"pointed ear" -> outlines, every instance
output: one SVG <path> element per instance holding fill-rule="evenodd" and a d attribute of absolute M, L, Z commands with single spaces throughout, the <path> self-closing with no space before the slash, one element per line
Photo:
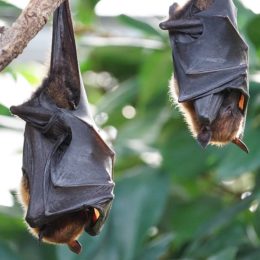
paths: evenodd
<path fill-rule="evenodd" d="M 249 150 L 246 145 L 241 139 L 237 138 L 236 138 L 231 142 L 234 143 L 236 145 L 242 150 L 247 153 L 249 153 Z"/>
<path fill-rule="evenodd" d="M 200 131 L 197 137 L 197 138 L 198 143 L 203 147 L 201 148 L 206 148 L 210 142 L 211 140 L 212 134 L 210 128 L 208 126 L 204 126 Z"/>
<path fill-rule="evenodd" d="M 80 75 L 77 57 L 77 53 L 71 16 L 69 4 L 68 0 L 65 0 L 56 10 L 54 14 L 53 21 L 52 51 L 50 68 L 49 77 L 52 79 L 59 78 L 61 82 L 60 87 L 69 90 L 70 93 L 72 93 L 72 99 L 76 106 L 78 105 L 80 97 Z"/>

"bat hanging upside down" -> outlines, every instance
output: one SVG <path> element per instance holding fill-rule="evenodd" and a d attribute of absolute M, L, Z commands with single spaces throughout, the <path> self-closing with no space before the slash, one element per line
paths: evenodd
<path fill-rule="evenodd" d="M 99 211 L 94 208 L 88 208 L 80 211 L 67 214 L 61 216 L 57 219 L 49 222 L 41 226 L 33 228 L 29 227 L 30 232 L 41 241 L 48 243 L 59 244 L 67 244 L 71 251 L 78 254 L 81 252 L 81 245 L 77 240 L 87 226 L 93 227 L 96 223 L 100 215 Z M 27 212 L 30 199 L 29 181 L 27 176 L 24 174 L 22 178 L 20 190 L 20 201 L 24 208 L 25 212 Z"/>
<path fill-rule="evenodd" d="M 236 8 L 231 0 L 190 0 L 182 8 L 177 4 L 173 4 L 170 8 L 169 16 L 168 20 L 160 24 L 161 28 L 169 31 L 170 38 L 173 54 L 174 68 L 175 72 L 170 85 L 170 92 L 174 103 L 178 106 L 184 117 L 193 135 L 204 149 L 209 144 L 221 146 L 226 144 L 232 142 L 244 151 L 248 153 L 248 149 L 241 139 L 243 134 L 245 124 L 247 105 L 249 96 L 247 75 L 248 65 L 248 47 L 239 34 L 237 28 Z"/>
<path fill-rule="evenodd" d="M 23 174 L 20 192 L 20 199 L 25 211 L 25 219 L 32 234 L 47 243 L 67 244 L 73 252 L 80 253 L 81 245 L 77 240 L 84 230 L 91 235 L 97 235 L 101 230 L 107 218 L 112 205 L 114 184 L 112 177 L 114 153 L 102 139 L 89 111 L 86 94 L 79 71 L 74 35 L 68 0 L 65 0 L 54 13 L 51 63 L 48 77 L 43 81 L 42 85 L 33 95 L 30 100 L 19 106 L 10 107 L 11 112 L 26 121 L 24 137 L 23 160 Z"/>

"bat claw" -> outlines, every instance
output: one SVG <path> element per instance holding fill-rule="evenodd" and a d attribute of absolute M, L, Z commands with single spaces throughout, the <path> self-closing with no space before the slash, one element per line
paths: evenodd
<path fill-rule="evenodd" d="M 242 150 L 248 154 L 249 153 L 249 149 L 248 148 L 244 142 L 238 138 L 236 138 L 231 142 L 234 143 L 236 145 Z"/>
<path fill-rule="evenodd" d="M 67 244 L 71 251 L 77 254 L 80 254 L 81 252 L 82 247 L 80 243 L 76 240 L 72 241 L 71 241 Z"/>

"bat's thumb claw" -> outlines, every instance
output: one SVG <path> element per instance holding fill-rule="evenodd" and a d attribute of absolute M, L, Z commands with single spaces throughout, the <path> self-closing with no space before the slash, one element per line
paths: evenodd
<path fill-rule="evenodd" d="M 21 107 L 19 106 L 11 106 L 10 109 L 11 113 L 15 115 L 20 114 L 21 110 Z"/>
<path fill-rule="evenodd" d="M 81 244 L 76 240 L 72 240 L 74 241 L 70 241 L 68 244 L 68 246 L 72 252 L 77 253 L 75 254 L 80 254 L 81 252 L 81 248 L 82 250 Z"/>
<path fill-rule="evenodd" d="M 163 21 L 165 22 L 161 22 L 159 25 L 159 27 L 163 30 L 168 30 L 169 29 L 168 22 L 169 21 Z"/>

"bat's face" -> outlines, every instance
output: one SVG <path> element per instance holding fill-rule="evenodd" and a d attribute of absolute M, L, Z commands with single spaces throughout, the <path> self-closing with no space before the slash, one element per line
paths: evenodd
<path fill-rule="evenodd" d="M 230 142 L 234 140 L 240 136 L 244 119 L 243 113 L 238 104 L 244 103 L 241 101 L 244 100 L 244 96 L 238 92 L 234 91 L 225 91 L 221 94 L 223 98 L 223 101 L 219 108 L 216 108 L 216 118 L 211 122 L 201 122 L 200 117 L 196 112 L 197 117 L 197 121 L 199 126 L 195 128 L 199 129 L 197 134 L 197 138 L 200 144 L 205 147 L 210 143 L 218 145 L 223 145 Z"/>
<path fill-rule="evenodd" d="M 170 87 L 170 89 L 174 102 L 179 108 L 181 112 L 182 112 L 192 134 L 197 140 L 201 146 L 205 148 L 210 144 L 220 146 L 224 145 L 230 142 L 233 142 L 246 152 L 248 152 L 247 148 L 239 138 L 242 134 L 244 121 L 245 97 L 240 91 L 228 90 L 193 101 L 179 103 L 178 98 L 179 92 L 177 83 L 173 81 Z"/>

